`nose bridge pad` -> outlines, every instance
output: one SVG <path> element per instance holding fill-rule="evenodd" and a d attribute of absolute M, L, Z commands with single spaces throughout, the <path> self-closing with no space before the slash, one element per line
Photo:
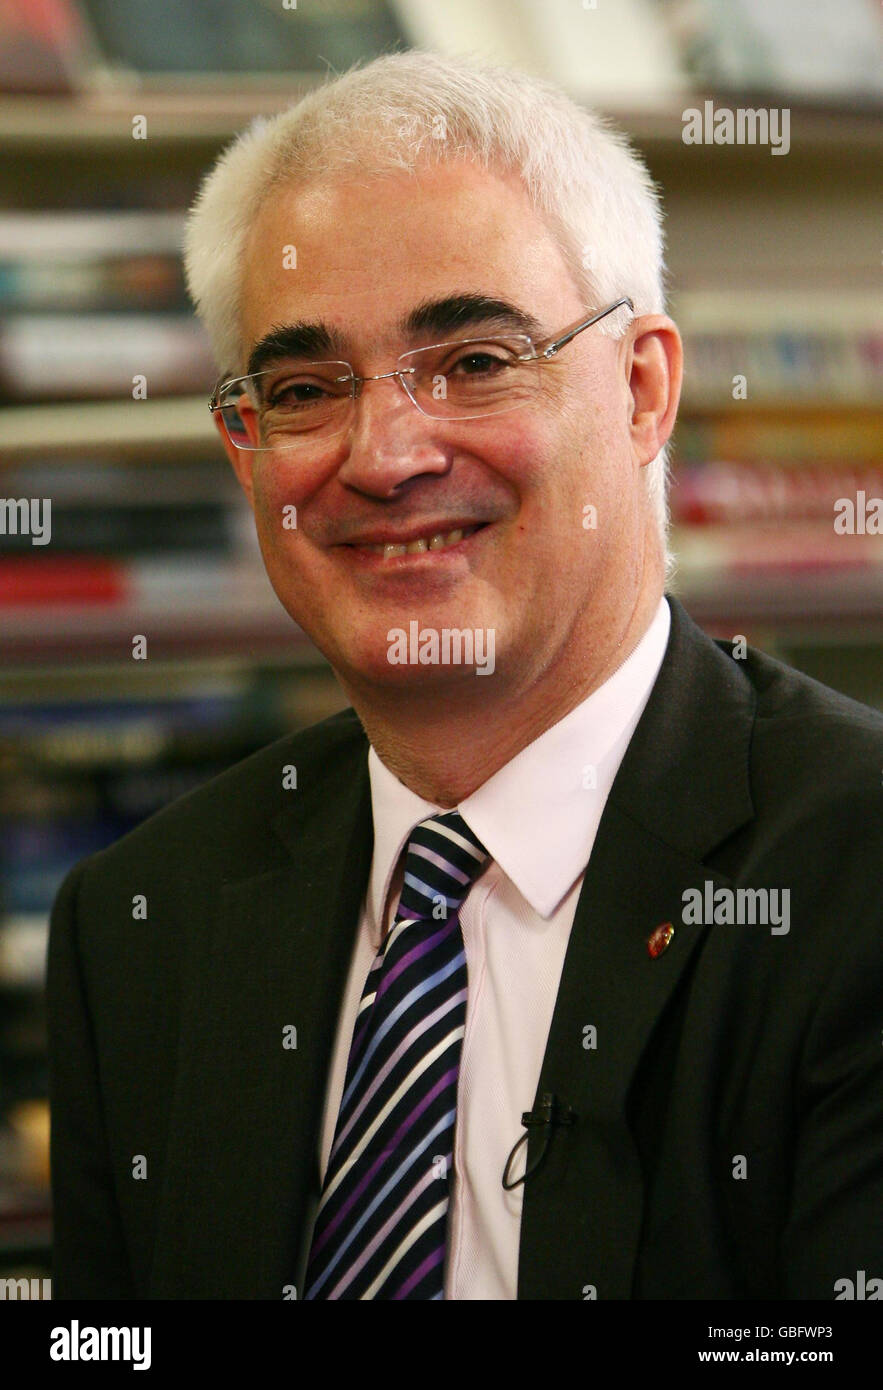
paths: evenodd
<path fill-rule="evenodd" d="M 416 391 L 412 376 L 412 369 L 399 369 L 395 374 L 403 391 L 413 405 L 417 406 Z"/>

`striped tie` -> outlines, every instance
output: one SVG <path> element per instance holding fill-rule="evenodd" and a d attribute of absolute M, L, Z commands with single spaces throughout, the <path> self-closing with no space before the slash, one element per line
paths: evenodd
<path fill-rule="evenodd" d="M 456 810 L 434 816 L 415 827 L 408 846 L 402 894 L 392 927 L 368 975 L 355 1024 L 342 1099 L 311 1246 L 304 1298 L 321 1300 L 340 1299 L 430 1300 L 443 1298 L 445 1246 L 460 1056 L 466 1016 L 467 974 L 459 910 L 473 882 L 489 856 Z"/>

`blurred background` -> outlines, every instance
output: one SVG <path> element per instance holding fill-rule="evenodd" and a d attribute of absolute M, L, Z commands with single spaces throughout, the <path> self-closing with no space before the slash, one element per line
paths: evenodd
<path fill-rule="evenodd" d="M 0 1002 L 0 1275 L 48 1275 L 51 1243 L 43 978 L 49 905 L 66 870 L 161 806 L 273 738 L 329 714 L 345 703 L 324 661 L 285 616 L 264 575 L 251 525 L 205 408 L 215 372 L 183 288 L 180 253 L 184 213 L 212 159 L 254 114 L 278 111 L 331 72 L 398 46 L 476 53 L 556 80 L 577 99 L 609 113 L 632 138 L 664 192 L 672 311 L 686 339 L 686 384 L 673 445 L 674 591 L 711 635 L 746 639 L 861 701 L 883 708 L 883 548 L 871 499 L 883 498 L 880 183 L 883 11 L 871 0 L 392 0 L 0 0 Z M 790 146 L 685 144 L 682 112 L 705 105 L 790 109 Z M 34 545 L 6 499 L 52 498 L 51 545 Z M 853 535 L 834 525 L 842 497 L 856 503 Z M 148 636 L 149 661 L 132 660 L 134 635 Z M 146 399 L 132 394 L 135 377 L 146 377 Z"/>

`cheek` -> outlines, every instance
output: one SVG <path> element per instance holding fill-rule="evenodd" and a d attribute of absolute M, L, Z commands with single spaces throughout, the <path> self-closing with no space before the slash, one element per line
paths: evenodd
<path fill-rule="evenodd" d="M 256 484 L 254 492 L 254 509 L 256 530 L 264 558 L 268 561 L 283 548 L 287 536 L 297 534 L 284 529 L 285 508 L 288 504 L 276 487 L 267 488 Z"/>
<path fill-rule="evenodd" d="M 296 465 L 294 458 L 287 462 L 285 458 L 285 450 L 276 455 L 260 454 L 253 474 L 255 493 L 272 504 L 284 500 L 298 502 L 304 486 L 304 470 Z"/>
<path fill-rule="evenodd" d="M 514 415 L 504 424 L 502 419 L 490 437 L 472 442 L 472 452 L 497 479 L 502 479 L 514 496 L 524 505 L 529 505 L 546 487 L 549 476 L 550 462 L 556 455 L 555 430 L 550 428 L 548 420 L 524 411 Z"/>
<path fill-rule="evenodd" d="M 315 482 L 301 468 L 264 457 L 255 468 L 253 496 L 256 525 L 263 549 L 289 551 L 302 525 L 308 503 L 315 490 Z"/>

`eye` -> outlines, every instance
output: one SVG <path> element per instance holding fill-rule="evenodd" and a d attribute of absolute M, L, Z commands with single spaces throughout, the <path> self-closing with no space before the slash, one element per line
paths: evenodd
<path fill-rule="evenodd" d="M 267 398 L 267 405 L 271 408 L 295 408 L 306 407 L 323 401 L 334 395 L 341 395 L 341 387 L 332 380 L 310 376 L 301 378 L 289 378 L 270 388 Z"/>
<path fill-rule="evenodd" d="M 464 352 L 447 367 L 447 374 L 457 373 L 470 376 L 495 375 L 512 364 L 512 357 L 502 349 L 484 347 Z"/>

